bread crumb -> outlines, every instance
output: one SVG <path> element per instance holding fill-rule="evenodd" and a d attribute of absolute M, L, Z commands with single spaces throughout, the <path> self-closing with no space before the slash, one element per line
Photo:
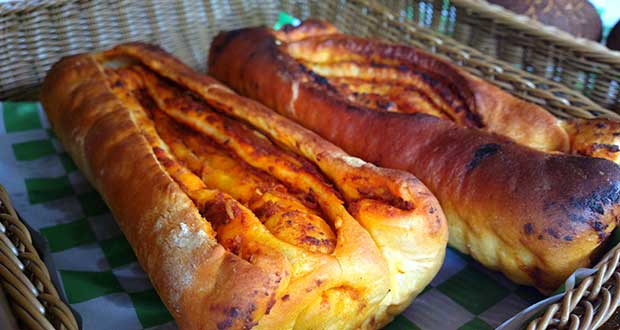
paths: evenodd
<path fill-rule="evenodd" d="M 295 103 L 298 97 L 299 91 L 299 84 L 298 82 L 294 82 L 291 86 L 291 92 L 292 96 L 291 97 L 288 109 L 290 113 L 294 115 L 296 114 Z"/>
<path fill-rule="evenodd" d="M 350 166 L 358 168 L 363 166 L 367 163 L 366 162 L 359 158 L 350 156 L 342 156 L 341 159 Z"/>

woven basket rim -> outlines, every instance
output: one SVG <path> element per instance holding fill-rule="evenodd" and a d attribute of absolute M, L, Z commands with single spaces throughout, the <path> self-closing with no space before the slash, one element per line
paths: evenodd
<path fill-rule="evenodd" d="M 6 211 L 0 210 L 0 236 L 0 246 L 10 257 L 0 258 L 0 266 L 14 270 L 10 273 L 0 274 L 0 285 L 5 289 L 5 294 L 15 318 L 20 321 L 29 328 L 49 330 L 55 329 L 72 330 L 77 330 L 79 326 L 73 313 L 66 303 L 62 301 L 58 292 L 51 280 L 50 273 L 35 247 L 31 236 L 21 217 L 17 213 L 13 206 L 7 190 L 0 184 L 0 203 Z M 56 328 L 54 324 L 60 327 Z"/>
<path fill-rule="evenodd" d="M 525 15 L 515 13 L 501 6 L 487 2 L 486 0 L 450 0 L 450 2 L 482 15 L 495 21 L 506 25 L 515 27 L 517 29 L 563 46 L 574 49 L 607 64 L 620 67 L 620 51 L 611 50 L 601 43 L 580 37 L 576 37 L 567 32 L 552 26 L 544 24 Z"/>
<path fill-rule="evenodd" d="M 560 300 L 545 307 L 541 313 L 527 324 L 527 330 L 568 329 L 597 329 L 606 323 L 620 307 L 620 242 L 606 253 L 593 269 L 597 270 L 592 274 L 584 278 L 573 288 L 564 292 Z"/>
<path fill-rule="evenodd" d="M 52 7 L 56 5 L 62 4 L 67 2 L 67 0 L 10 0 L 5 2 L 0 2 L 0 14 L 10 14 L 18 12 L 23 12 L 25 13 L 47 7 Z"/>
<path fill-rule="evenodd" d="M 429 28 L 416 26 L 412 23 L 399 21 L 397 17 L 384 5 L 370 1 L 359 0 L 353 1 L 383 14 L 394 24 L 418 31 L 415 35 L 424 35 L 429 37 L 421 42 L 428 46 L 442 48 L 436 54 L 452 61 L 478 76 L 504 89 L 509 89 L 509 92 L 528 101 L 537 103 L 555 115 L 562 117 L 579 117 L 588 118 L 602 116 L 609 118 L 620 118 L 618 114 L 596 103 L 586 96 L 563 85 L 540 76 L 514 67 L 508 62 L 497 60 L 494 56 L 487 55 L 472 47 L 462 43 L 445 34 L 441 34 Z M 26 0 L 22 1 L 13 1 L 0 5 L 0 18 L 5 15 L 9 17 L 37 15 L 38 10 L 54 9 L 76 0 Z M 31 96 L 40 84 L 29 81 L 20 86 L 12 82 L 7 85 L 7 97 L 14 95 L 25 95 L 30 90 Z M 36 81 L 40 77 L 30 77 Z M 20 82 L 26 82 L 23 77 Z"/>

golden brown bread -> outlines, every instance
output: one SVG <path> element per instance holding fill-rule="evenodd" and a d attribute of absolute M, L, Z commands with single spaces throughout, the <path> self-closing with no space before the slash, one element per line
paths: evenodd
<path fill-rule="evenodd" d="M 610 160 L 620 165 L 620 122 L 603 118 L 595 119 L 571 119 L 563 120 L 561 123 L 568 134 L 570 138 L 571 153 L 581 155 L 602 158 Z"/>
<path fill-rule="evenodd" d="M 442 263 L 447 241 L 447 223 L 436 199 L 415 177 L 400 171 L 379 168 L 351 156 L 307 130 L 255 102 L 239 96 L 210 77 L 196 73 L 156 47 L 142 44 L 125 44 L 102 53 L 77 55 L 65 58 L 53 66 L 42 87 L 41 100 L 55 132 L 80 169 L 103 196 L 156 289 L 182 329 L 378 329 L 406 307 L 430 281 Z"/>
<path fill-rule="evenodd" d="M 537 106 L 520 100 L 444 61 L 413 48 L 342 35 L 326 22 L 308 21 L 298 27 L 275 31 L 265 28 L 250 28 L 220 34 L 212 43 L 209 60 L 210 73 L 245 95 L 252 97 L 337 144 L 349 153 L 380 165 L 410 171 L 423 181 L 440 200 L 450 226 L 450 243 L 462 252 L 470 254 L 489 268 L 498 269 L 516 282 L 533 285 L 546 293 L 554 289 L 575 269 L 589 264 L 596 250 L 616 226 L 620 196 L 620 169 L 608 160 L 562 154 L 570 150 L 569 143 L 581 134 L 583 147 L 588 145 L 589 138 L 581 133 L 565 129 L 565 125 Z"/>
<path fill-rule="evenodd" d="M 620 132 L 620 122 L 603 120 L 615 127 L 605 130 L 597 129 L 596 135 L 575 127 L 589 126 L 592 121 L 575 119 L 569 120 L 558 119 L 537 105 L 519 99 L 449 63 L 419 50 L 412 51 L 409 47 L 394 45 L 384 48 L 380 42 L 342 35 L 332 26 L 324 22 L 310 20 L 295 28 L 286 28 L 281 31 L 274 31 L 274 35 L 282 45 L 281 49 L 302 65 L 302 70 L 314 74 L 308 79 L 327 78 L 331 89 L 343 95 L 353 104 L 381 111 L 411 113 L 422 112 L 453 121 L 462 127 L 471 127 L 506 136 L 519 143 L 545 151 L 556 151 L 605 158 L 618 163 L 620 159 L 620 136 L 612 133 Z"/>

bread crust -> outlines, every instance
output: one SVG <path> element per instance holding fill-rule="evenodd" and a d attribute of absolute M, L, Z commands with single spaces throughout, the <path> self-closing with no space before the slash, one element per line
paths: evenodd
<path fill-rule="evenodd" d="M 240 97 L 210 77 L 198 74 L 158 48 L 133 42 L 102 53 L 77 55 L 65 58 L 53 66 L 42 85 L 41 100 L 53 129 L 80 169 L 104 198 L 160 296 L 182 329 L 310 329 L 321 325 L 327 318 L 339 316 L 333 324 L 340 329 L 377 329 L 406 307 L 433 277 L 441 265 L 447 240 L 447 224 L 437 201 L 422 183 L 407 173 L 379 168 L 349 156 L 333 145 L 255 102 Z M 250 124 L 274 141 L 315 164 L 343 195 L 346 201 L 328 204 L 326 209 L 338 211 L 340 221 L 335 226 L 339 241 L 331 255 L 308 254 L 308 260 L 316 260 L 313 269 L 300 278 L 291 273 L 291 261 L 285 251 L 302 251 L 289 246 L 283 252 L 272 248 L 276 239 L 265 233 L 267 241 L 253 240 L 243 246 L 245 258 L 225 248 L 215 235 L 212 215 L 247 225 L 257 218 L 248 208 L 224 193 L 216 192 L 215 205 L 203 212 L 184 190 L 159 157 L 128 107 L 112 90 L 104 68 L 119 64 L 139 63 L 161 77 L 165 77 L 229 116 Z M 394 233 L 405 233 L 406 241 Z"/>
<path fill-rule="evenodd" d="M 343 35 L 311 22 L 303 27 L 304 33 L 292 33 L 290 29 L 276 32 L 266 28 L 248 28 L 220 34 L 212 43 L 208 64 L 210 73 L 242 94 L 253 98 L 307 127 L 354 155 L 379 165 L 410 171 L 424 182 L 438 198 L 447 216 L 450 228 L 450 244 L 465 253 L 469 254 L 489 268 L 500 270 L 515 282 L 535 286 L 543 292 L 552 292 L 577 268 L 588 265 L 596 250 L 616 226 L 620 195 L 620 171 L 616 165 L 606 160 L 561 154 L 556 151 L 568 151 L 568 135 L 550 114 L 541 115 L 542 109 L 513 97 L 433 56 L 412 48 L 387 44 Z M 338 92 L 329 81 L 289 55 L 288 42 L 311 38 L 310 46 L 303 48 L 305 56 L 319 62 L 324 58 L 338 59 L 360 55 L 388 63 L 392 61 L 438 74 L 460 88 L 456 92 L 481 116 L 483 123 L 510 135 L 512 139 L 460 125 L 421 113 L 410 114 L 379 111 L 355 104 Z M 312 38 L 313 30 L 319 30 L 319 42 Z"/>

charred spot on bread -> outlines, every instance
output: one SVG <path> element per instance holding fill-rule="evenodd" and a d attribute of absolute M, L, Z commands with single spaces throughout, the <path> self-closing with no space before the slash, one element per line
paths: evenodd
<path fill-rule="evenodd" d="M 216 326 L 218 330 L 227 330 L 236 328 L 249 330 L 258 324 L 258 322 L 254 320 L 253 314 L 257 309 L 255 304 L 251 303 L 244 307 L 236 306 L 224 308 L 225 319 L 217 323 Z"/>
<path fill-rule="evenodd" d="M 534 225 L 531 223 L 526 223 L 524 226 L 524 232 L 529 235 L 533 234 L 534 232 Z"/>
<path fill-rule="evenodd" d="M 489 143 L 480 146 L 475 150 L 471 160 L 465 167 L 467 172 L 474 170 L 478 166 L 479 166 L 481 162 L 490 157 L 494 155 L 501 150 L 501 145 L 496 143 Z"/>
<path fill-rule="evenodd" d="M 211 51 L 215 53 L 219 53 L 225 48 L 229 45 L 230 42 L 243 32 L 243 30 L 234 30 L 232 31 L 227 31 L 224 33 L 220 34 L 220 36 L 216 39 L 211 48 Z"/>
<path fill-rule="evenodd" d="M 546 230 L 545 228 L 545 233 L 546 233 L 550 236 L 556 239 L 560 239 L 560 235 L 556 229 L 552 228 L 547 228 Z"/>
<path fill-rule="evenodd" d="M 619 152 L 620 152 L 620 146 L 616 144 L 598 143 L 594 143 L 593 142 L 592 147 L 594 150 L 594 151 L 603 149 L 609 152 L 614 152 L 612 153 Z"/>
<path fill-rule="evenodd" d="M 611 205 L 618 203 L 620 200 L 620 183 L 615 181 L 614 181 L 604 186 L 600 186 L 588 195 L 581 197 L 571 197 L 570 203 L 574 208 L 596 213 L 601 215 L 605 214 L 605 210 Z"/>

